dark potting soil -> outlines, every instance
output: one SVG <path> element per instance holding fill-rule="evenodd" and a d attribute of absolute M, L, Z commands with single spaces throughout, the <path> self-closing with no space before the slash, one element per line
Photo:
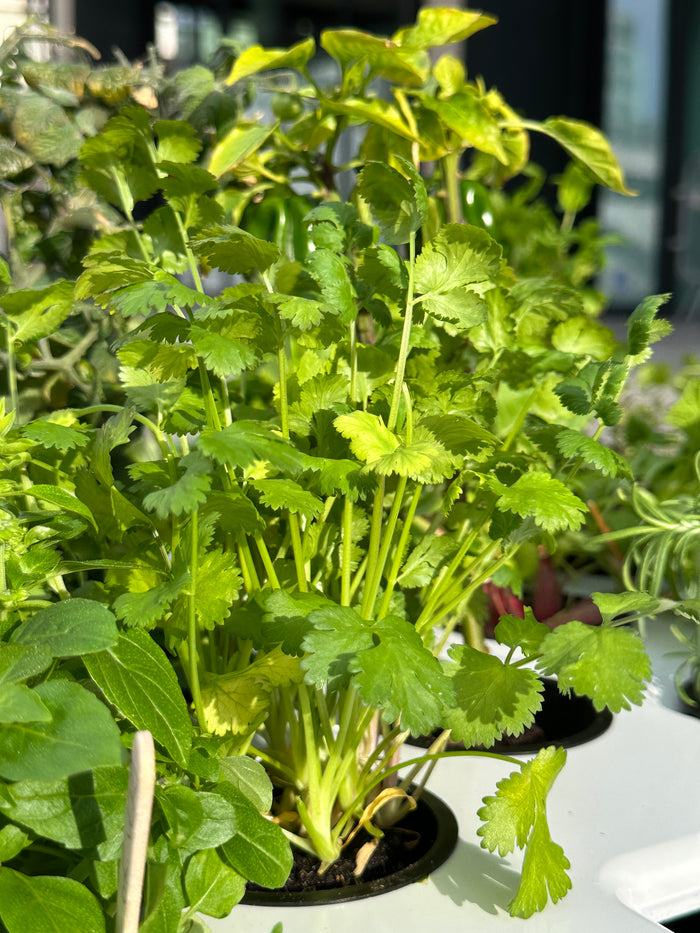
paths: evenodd
<path fill-rule="evenodd" d="M 311 904 L 348 900 L 376 895 L 424 878 L 447 859 L 457 842 L 457 824 L 453 814 L 445 804 L 433 795 L 424 791 L 415 810 L 411 811 L 397 824 L 384 830 L 384 835 L 378 842 L 360 877 L 355 877 L 356 857 L 361 847 L 373 839 L 365 830 L 358 833 L 343 851 L 340 858 L 323 874 L 319 873 L 320 862 L 306 853 L 293 847 L 294 863 L 289 877 L 284 887 L 270 890 L 249 882 L 243 902 L 249 904 L 273 905 L 278 904 L 307 906 Z"/>
<path fill-rule="evenodd" d="M 549 745 L 556 745 L 569 748 L 591 740 L 604 732 L 613 720 L 609 710 L 597 711 L 590 699 L 573 694 L 567 695 L 560 693 L 554 680 L 542 677 L 544 686 L 542 707 L 535 715 L 535 722 L 517 737 L 505 732 L 488 750 L 510 754 L 529 754 Z M 410 737 L 407 743 L 424 748 L 429 747 L 439 733 L 430 736 Z M 464 748 L 463 743 L 449 742 L 446 750 L 460 750 Z"/>

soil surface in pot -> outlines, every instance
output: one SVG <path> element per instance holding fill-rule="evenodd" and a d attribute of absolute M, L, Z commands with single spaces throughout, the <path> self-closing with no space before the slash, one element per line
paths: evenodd
<path fill-rule="evenodd" d="M 411 811 L 397 824 L 384 830 L 384 836 L 378 840 L 360 878 L 354 876 L 357 854 L 363 846 L 375 840 L 363 829 L 351 840 L 339 859 L 323 874 L 318 873 L 319 862 L 307 853 L 293 848 L 294 862 L 290 875 L 284 887 L 270 890 L 248 882 L 243 903 L 265 905 L 294 905 L 307 906 L 311 904 L 344 901 L 377 895 L 424 878 L 447 859 L 455 847 L 458 833 L 456 820 L 450 809 L 438 798 L 424 791 L 415 810 Z"/>
<path fill-rule="evenodd" d="M 549 745 L 572 747 L 587 742 L 603 733 L 612 722 L 612 714 L 606 709 L 601 712 L 596 711 L 591 699 L 573 694 L 567 695 L 560 693 L 554 680 L 542 677 L 544 687 L 542 708 L 536 713 L 534 723 L 518 737 L 505 733 L 488 750 L 508 754 L 529 754 Z M 424 748 L 428 748 L 440 733 L 436 733 L 431 736 L 411 737 L 407 740 L 409 744 Z M 449 742 L 446 750 L 460 750 L 464 748 L 463 743 Z"/>

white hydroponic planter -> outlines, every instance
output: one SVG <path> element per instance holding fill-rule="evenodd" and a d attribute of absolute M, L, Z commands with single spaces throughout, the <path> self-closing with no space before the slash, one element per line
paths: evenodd
<path fill-rule="evenodd" d="M 285 933 L 359 933 L 366 930 L 401 928 L 402 933 L 464 933 L 469 930 L 484 933 L 520 929 L 529 933 L 588 933 L 592 930 L 637 933 L 661 928 L 656 922 L 700 909 L 700 720 L 679 712 L 671 677 L 678 661 L 667 654 L 678 647 L 667 622 L 657 620 L 648 624 L 647 641 L 655 675 L 644 706 L 617 715 L 609 729 L 590 743 L 569 749 L 567 763 L 549 796 L 549 822 L 553 838 L 562 845 L 571 862 L 572 891 L 561 901 L 526 921 L 511 918 L 506 911 L 517 884 L 518 859 L 502 859 L 479 848 L 477 810 L 483 796 L 493 793 L 497 781 L 512 770 L 509 765 L 486 759 L 451 759 L 440 762 L 431 778 L 430 788 L 453 808 L 459 824 L 461 837 L 451 858 L 423 882 L 372 898 L 329 906 L 289 907 L 237 906 L 229 919 L 207 921 L 213 933 L 268 933 L 280 921 Z"/>

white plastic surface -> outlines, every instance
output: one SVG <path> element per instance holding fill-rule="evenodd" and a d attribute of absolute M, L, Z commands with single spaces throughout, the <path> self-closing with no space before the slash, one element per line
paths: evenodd
<path fill-rule="evenodd" d="M 549 795 L 549 821 L 553 839 L 561 844 L 571 862 L 572 889 L 564 899 L 526 921 L 511 918 L 506 910 L 518 884 L 519 858 L 500 858 L 479 848 L 477 810 L 483 797 L 493 793 L 497 781 L 512 770 L 507 764 L 485 759 L 451 759 L 440 762 L 431 777 L 430 789 L 452 807 L 460 825 L 460 838 L 453 856 L 426 881 L 377 897 L 325 907 L 236 907 L 228 919 L 206 919 L 213 933 L 269 933 L 277 922 L 282 922 L 284 933 L 355 933 L 399 929 L 404 933 L 496 933 L 521 929 L 525 933 L 640 933 L 661 929 L 656 921 L 700 908 L 700 719 L 678 712 L 672 680 L 677 660 L 668 654 L 678 648 L 667 623 L 658 620 L 648 625 L 647 641 L 654 668 L 654 679 L 644 706 L 617 715 L 606 733 L 589 743 L 569 750 L 567 764 Z"/>

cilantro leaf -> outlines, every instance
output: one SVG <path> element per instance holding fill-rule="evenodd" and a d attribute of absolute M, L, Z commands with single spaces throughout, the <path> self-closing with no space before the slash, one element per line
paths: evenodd
<path fill-rule="evenodd" d="M 533 723 L 535 713 L 541 708 L 543 684 L 535 672 L 529 669 L 503 663 L 500 659 L 465 645 L 451 647 L 448 653 L 454 663 L 446 664 L 446 673 L 451 677 L 456 698 L 457 709 L 449 710 L 444 720 L 445 726 L 452 729 L 453 737 L 468 746 L 477 745 L 491 746 L 505 731 L 516 736 Z"/>
<path fill-rule="evenodd" d="M 260 493 L 261 501 L 273 510 L 287 510 L 294 514 L 299 514 L 310 520 L 321 514 L 324 508 L 323 502 L 311 493 L 289 478 L 276 478 L 272 479 L 254 480 L 250 485 Z"/>
<path fill-rule="evenodd" d="M 228 615 L 231 606 L 241 587 L 242 581 L 235 555 L 218 549 L 207 551 L 200 561 L 197 570 L 196 603 L 196 612 L 203 628 L 209 630 L 222 623 Z"/>
<path fill-rule="evenodd" d="M 280 254 L 275 244 L 260 239 L 236 227 L 217 226 L 203 235 L 194 237 L 192 243 L 196 254 L 213 266 L 229 273 L 237 273 L 245 275 L 266 270 L 279 258 Z"/>
<path fill-rule="evenodd" d="M 597 468 L 606 476 L 614 477 L 621 473 L 625 475 L 630 475 L 630 468 L 626 460 L 616 452 L 606 447 L 597 440 L 571 429 L 563 428 L 557 436 L 556 440 L 557 446 L 562 455 L 566 457 L 580 457 L 585 462 Z"/>
<path fill-rule="evenodd" d="M 545 906 L 548 892 L 554 902 L 564 896 L 571 884 L 566 872 L 570 865 L 561 848 L 551 840 L 546 815 L 546 798 L 566 759 L 566 752 L 560 748 L 548 747 L 540 751 L 535 759 L 523 764 L 519 772 L 514 772 L 498 783 L 496 795 L 484 798 L 484 805 L 477 814 L 485 823 L 477 832 L 482 838 L 481 846 L 492 852 L 497 849 L 501 857 L 509 854 L 516 846 L 526 849 L 519 891 L 510 906 L 511 915 L 526 917 Z"/>
<path fill-rule="evenodd" d="M 220 378 L 235 377 L 245 370 L 253 367 L 257 361 L 257 356 L 253 348 L 246 342 L 226 333 L 226 326 L 220 327 L 210 324 L 208 328 L 201 327 L 193 324 L 190 329 L 190 338 L 198 356 L 202 358 L 207 368 Z"/>
<path fill-rule="evenodd" d="M 161 519 L 196 510 L 200 503 L 204 502 L 212 481 L 210 462 L 195 450 L 180 460 L 180 466 L 184 468 L 176 482 L 169 486 L 149 493 L 144 498 L 144 506 L 149 510 L 154 511 Z"/>
<path fill-rule="evenodd" d="M 405 476 L 422 483 L 433 484 L 453 475 L 460 460 L 445 449 L 427 429 L 419 427 L 415 430 L 413 440 L 409 443 L 400 443 L 395 450 L 368 463 L 368 468 L 380 474 L 391 474 Z"/>
<path fill-rule="evenodd" d="M 185 591 L 190 579 L 189 572 L 183 572 L 174 577 L 163 582 L 156 582 L 156 575 L 142 570 L 137 576 L 131 575 L 132 585 L 145 586 L 147 589 L 124 593 L 117 597 L 114 604 L 115 614 L 128 627 L 152 628 L 164 619 L 175 599 Z"/>
<path fill-rule="evenodd" d="M 352 670 L 351 666 L 358 652 L 373 647 L 372 628 L 354 609 L 337 605 L 330 605 L 313 611 L 307 615 L 307 621 L 312 627 L 303 639 L 302 646 L 307 653 L 301 663 L 302 668 L 306 671 L 306 680 L 317 687 L 337 690 L 348 686 Z"/>
<path fill-rule="evenodd" d="M 509 488 L 492 476 L 485 477 L 486 482 L 498 496 L 497 508 L 512 512 L 524 518 L 532 517 L 537 525 L 547 531 L 559 531 L 579 528 L 583 522 L 583 516 L 586 511 L 585 504 L 560 481 L 543 472 L 534 471 L 522 474 Z"/>
<path fill-rule="evenodd" d="M 543 642 L 541 657 L 538 665 L 543 674 L 557 674 L 559 687 L 562 692 L 572 691 L 590 697 L 596 709 L 601 710 L 607 706 L 614 712 L 630 708 L 630 703 L 641 704 L 644 692 L 644 685 L 651 677 L 651 666 L 642 641 L 636 633 L 604 624 L 598 627 L 586 625 L 575 620 L 552 630 Z"/>
<path fill-rule="evenodd" d="M 64 453 L 70 450 L 79 449 L 87 445 L 90 440 L 90 433 L 81 425 L 77 427 L 56 422 L 46 418 L 42 418 L 25 425 L 21 432 L 24 436 L 48 449 L 52 448 Z"/>
<path fill-rule="evenodd" d="M 329 249 L 316 249 L 309 257 L 307 265 L 308 272 L 320 287 L 323 298 L 323 304 L 329 313 L 337 315 L 343 323 L 348 323 L 355 319 L 357 312 L 355 301 L 356 293 L 343 260 Z"/>
<path fill-rule="evenodd" d="M 225 427 L 219 431 L 205 430 L 200 437 L 199 449 L 220 465 L 245 468 L 251 467 L 258 461 L 269 463 L 273 468 L 283 473 L 296 475 L 304 470 L 321 468 L 316 458 L 312 457 L 295 448 L 290 442 L 286 440 L 274 425 L 253 421 L 241 420 Z"/>
<path fill-rule="evenodd" d="M 549 634 L 550 630 L 548 626 L 538 621 L 535 617 L 531 607 L 525 606 L 525 618 L 508 615 L 501 616 L 494 630 L 494 636 L 498 642 L 511 648 L 520 647 L 525 655 L 531 655 L 538 652 L 545 637 Z"/>
<path fill-rule="evenodd" d="M 627 323 L 628 336 L 627 341 L 628 355 L 635 356 L 648 349 L 649 345 L 669 333 L 673 329 L 668 322 L 656 320 L 656 315 L 660 307 L 670 299 L 670 294 L 648 296 L 637 306 L 629 317 Z"/>
<path fill-rule="evenodd" d="M 424 247 L 416 261 L 415 272 L 415 283 L 417 291 L 424 296 L 433 295 L 444 295 L 466 286 L 492 282 L 500 271 L 501 247 L 484 229 L 469 225 L 445 224 L 435 238 Z"/>
<path fill-rule="evenodd" d="M 349 663 L 350 669 L 355 672 L 354 682 L 362 699 L 368 706 L 378 708 L 386 724 L 400 721 L 402 729 L 409 729 L 413 735 L 429 734 L 441 721 L 444 707 L 452 704 L 452 683 L 443 671 L 439 662 L 427 648 L 411 623 L 394 614 L 372 624 L 370 639 L 378 643 L 356 650 L 355 657 Z"/>
<path fill-rule="evenodd" d="M 631 613 L 643 615 L 655 613 L 661 602 L 655 597 L 643 592 L 625 592 L 623 593 L 592 593 L 592 599 L 599 609 L 604 623 L 611 623 L 614 619 Z"/>
<path fill-rule="evenodd" d="M 369 161 L 358 176 L 357 189 L 360 195 L 370 206 L 387 244 L 394 245 L 408 242 L 411 234 L 417 232 L 423 224 L 427 215 L 428 201 L 424 182 L 410 164 L 401 159 L 402 166 L 409 174 L 408 178 L 392 167 L 384 163 Z"/>
<path fill-rule="evenodd" d="M 371 463 L 383 457 L 391 455 L 399 445 L 399 438 L 385 426 L 381 417 L 364 411 L 355 411 L 348 414 L 338 416 L 333 422 L 336 429 L 341 435 L 349 440 L 351 449 L 356 458 L 366 463 Z"/>

